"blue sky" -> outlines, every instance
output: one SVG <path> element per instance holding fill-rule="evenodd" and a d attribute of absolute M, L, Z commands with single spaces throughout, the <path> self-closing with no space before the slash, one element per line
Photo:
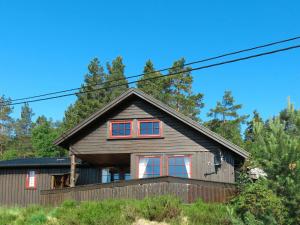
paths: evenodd
<path fill-rule="evenodd" d="M 174 60 L 185 57 L 188 62 L 236 50 L 300 35 L 299 25 L 300 17 L 300 1 L 154 1 L 12 1 L 1 0 L 0 5 L 0 93 L 12 98 L 16 98 L 80 86 L 90 60 L 96 56 L 104 63 L 112 60 L 119 55 L 123 57 L 127 76 L 138 74 L 142 71 L 145 61 L 151 58 L 157 69 L 171 66 Z M 200 71 L 194 71 L 194 91 L 204 93 L 205 108 L 201 117 L 221 98 L 225 90 L 231 90 L 238 103 L 242 103 L 244 107 L 241 113 L 250 114 L 256 108 L 265 119 L 277 113 L 286 105 L 287 96 L 291 96 L 291 99 L 299 109 L 300 101 L 300 48 L 292 51 Z M 67 107 L 76 100 L 74 96 L 59 99 L 30 104 L 37 116 L 43 114 L 56 120 L 61 120 Z M 14 117 L 18 116 L 21 106 L 15 106 Z M 298 42 L 282 45 L 282 47 L 300 43 Z"/>

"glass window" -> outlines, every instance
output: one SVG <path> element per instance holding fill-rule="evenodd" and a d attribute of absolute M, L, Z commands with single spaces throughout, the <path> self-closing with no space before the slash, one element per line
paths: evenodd
<path fill-rule="evenodd" d="M 142 178 L 157 177 L 161 175 L 161 161 L 160 157 L 141 157 L 139 161 L 139 176 L 137 177 Z"/>
<path fill-rule="evenodd" d="M 125 173 L 124 179 L 127 180 L 131 180 L 131 174 L 129 173 Z"/>
<path fill-rule="evenodd" d="M 36 188 L 36 175 L 35 171 L 30 171 L 27 173 L 26 180 L 26 188 Z"/>
<path fill-rule="evenodd" d="M 111 174 L 109 170 L 109 168 L 103 168 L 102 171 L 102 183 L 110 183 L 111 181 Z"/>
<path fill-rule="evenodd" d="M 154 120 L 156 121 L 139 121 L 139 135 L 144 136 L 160 136 L 160 121 Z"/>
<path fill-rule="evenodd" d="M 184 156 L 168 156 L 168 175 L 178 177 L 190 178 L 191 176 L 191 160 L 190 156 L 186 156 L 182 155 Z"/>
<path fill-rule="evenodd" d="M 122 137 L 131 136 L 131 121 L 114 121 L 116 122 L 111 122 L 111 136 L 114 137 Z"/>

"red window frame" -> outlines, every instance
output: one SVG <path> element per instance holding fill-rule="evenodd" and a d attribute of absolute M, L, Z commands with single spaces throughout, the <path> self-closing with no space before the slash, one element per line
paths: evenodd
<path fill-rule="evenodd" d="M 190 158 L 190 167 L 188 172 L 188 176 L 189 175 L 191 176 L 187 178 L 192 178 L 192 155 L 167 155 L 167 174 L 169 177 L 169 159 L 172 158 L 183 158 L 187 157 Z M 185 168 L 185 164 L 181 165 L 181 164 L 176 165 L 175 163 L 173 166 L 184 166 Z M 176 173 L 175 175 L 171 175 L 174 176 L 176 177 Z"/>
<path fill-rule="evenodd" d="M 142 120 L 138 120 L 138 137 L 161 137 L 162 135 L 162 122 L 160 120 L 156 119 L 146 119 Z M 143 122 L 158 122 L 159 124 L 159 134 L 141 134 L 140 124 Z"/>
<path fill-rule="evenodd" d="M 114 121 L 110 121 L 109 124 L 109 134 L 110 138 L 132 138 L 133 132 L 133 121 L 131 120 L 116 120 Z M 130 123 L 130 134 L 128 135 L 112 135 L 112 128 L 113 124 L 127 124 L 125 123 Z M 124 128 L 125 130 L 125 125 Z"/>
<path fill-rule="evenodd" d="M 159 158 L 160 168 L 160 174 L 158 175 L 162 176 L 162 156 L 160 155 L 156 156 L 152 155 L 147 156 L 149 155 L 145 156 L 141 156 L 137 157 L 137 178 L 140 179 L 146 179 L 144 178 L 140 178 L 139 175 L 139 163 L 141 158 Z M 152 177 L 148 177 L 146 178 L 150 178 Z M 146 174 L 145 172 L 144 174 Z M 146 169 L 145 170 L 146 172 Z"/>
<path fill-rule="evenodd" d="M 37 172 L 36 170 L 30 170 L 27 172 L 25 185 L 26 189 L 31 189 L 36 190 L 37 186 Z M 34 173 L 34 184 L 33 188 L 32 186 L 30 187 L 29 185 L 30 179 L 29 175 L 31 171 L 32 172 L 33 171 Z"/>

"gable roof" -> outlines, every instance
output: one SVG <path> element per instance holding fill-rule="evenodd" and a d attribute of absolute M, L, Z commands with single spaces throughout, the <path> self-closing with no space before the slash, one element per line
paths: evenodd
<path fill-rule="evenodd" d="M 206 136 L 212 139 L 221 145 L 225 147 L 234 152 L 243 158 L 247 158 L 249 155 L 249 153 L 240 147 L 234 144 L 212 131 L 195 121 L 186 116 L 170 107 L 160 101 L 145 93 L 138 89 L 130 88 L 125 92 L 102 108 L 81 122 L 73 128 L 69 130 L 62 135 L 54 141 L 54 144 L 57 145 L 63 146 L 75 135 L 81 130 L 89 125 L 94 121 L 99 118 L 108 111 L 122 102 L 132 96 L 136 96 L 142 99 L 182 122 Z"/>

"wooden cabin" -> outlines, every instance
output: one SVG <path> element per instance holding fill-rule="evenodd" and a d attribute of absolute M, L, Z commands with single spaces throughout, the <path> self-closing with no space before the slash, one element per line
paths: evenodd
<path fill-rule="evenodd" d="M 7 205 L 16 205 L 25 206 L 29 204 L 40 204 L 40 190 L 50 189 L 54 190 L 64 188 L 70 186 L 70 161 L 69 157 L 61 157 L 59 158 L 28 158 L 0 161 L 0 206 Z M 84 163 L 79 160 L 76 161 L 77 167 L 76 185 L 92 184 L 101 182 L 101 172 L 100 168 L 90 165 Z"/>
<path fill-rule="evenodd" d="M 69 150 L 71 161 L 65 178 L 69 183 L 70 187 L 51 190 L 51 181 L 41 188 L 49 190 L 41 191 L 41 204 L 58 204 L 68 198 L 79 200 L 99 200 L 107 198 L 141 198 L 152 195 L 163 194 L 172 194 L 181 195 L 184 202 L 191 202 L 200 197 L 207 201 L 225 201 L 233 194 L 235 179 L 235 170 L 239 168 L 248 156 L 246 151 L 165 104 L 137 89 L 130 89 L 120 96 L 65 133 L 55 141 L 55 144 Z M 84 161 L 100 171 L 98 179 L 94 181 L 102 184 L 87 185 L 77 180 L 83 171 L 78 160 Z"/>

